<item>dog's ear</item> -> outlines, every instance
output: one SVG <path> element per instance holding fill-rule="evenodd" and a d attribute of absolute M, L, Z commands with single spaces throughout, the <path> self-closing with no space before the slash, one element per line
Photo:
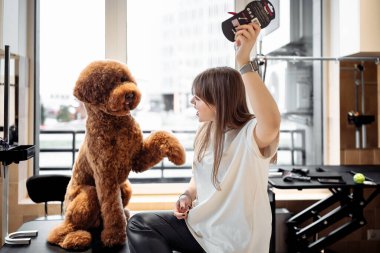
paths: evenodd
<path fill-rule="evenodd" d="M 96 61 L 91 63 L 81 72 L 77 81 L 74 88 L 74 96 L 79 100 L 86 103 L 95 104 L 99 104 L 104 102 L 107 95 L 112 87 L 107 86 L 107 72 L 105 71 L 105 67 L 107 63 L 104 61 Z"/>
<path fill-rule="evenodd" d="M 95 88 L 91 87 L 95 85 L 89 82 L 85 82 L 88 80 L 84 80 L 78 79 L 75 86 L 74 91 L 74 96 L 80 101 L 87 103 L 93 104 L 97 104 L 100 102 L 101 102 L 97 95 L 98 91 L 97 92 Z"/>
<path fill-rule="evenodd" d="M 74 90 L 74 96 L 80 101 L 87 103 L 92 103 L 91 98 L 94 97 L 94 94 L 92 94 L 92 89 L 88 89 L 84 82 L 80 82 L 79 79 L 76 83 Z"/>

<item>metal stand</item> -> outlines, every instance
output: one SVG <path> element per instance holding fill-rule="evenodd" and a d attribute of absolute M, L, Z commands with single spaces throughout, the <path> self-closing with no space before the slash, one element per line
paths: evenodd
<path fill-rule="evenodd" d="M 2 194 L 2 233 L 3 237 L 8 235 L 8 197 L 9 183 L 9 179 L 7 173 L 8 173 L 8 169 L 4 162 L 2 164 L 3 185 L 2 188 L 3 193 Z"/>
<path fill-rule="evenodd" d="M 363 210 L 367 204 L 373 200 L 380 192 L 380 188 L 378 187 L 372 192 L 368 199 L 364 199 L 362 186 L 354 186 L 351 193 L 349 188 L 342 189 L 340 188 L 331 188 L 333 195 L 314 204 L 303 211 L 295 215 L 287 221 L 289 232 L 289 252 L 319 252 L 329 245 L 346 236 L 363 226 L 367 223 L 363 215 Z M 347 217 L 351 219 L 325 236 L 317 238 L 321 231 L 334 225 L 338 222 Z M 337 202 L 341 203 L 338 207 L 321 216 L 322 211 L 331 209 Z M 300 226 L 309 220 L 313 220 L 311 223 L 301 228 Z"/>
<path fill-rule="evenodd" d="M 347 115 L 348 123 L 355 125 L 355 147 L 358 149 L 367 147 L 367 142 L 366 125 L 372 123 L 375 119 L 375 115 L 365 115 L 365 91 L 364 72 L 364 68 L 363 64 L 355 64 L 355 111 L 350 111 Z M 361 112 L 359 112 L 359 85 L 361 85 Z M 360 73 L 360 81 L 357 77 L 357 71 L 361 72 Z"/>
<path fill-rule="evenodd" d="M 355 111 L 356 113 L 359 112 L 359 92 L 358 92 L 360 84 L 359 80 L 356 77 L 357 73 L 356 68 L 357 70 L 357 65 L 355 65 L 355 72 L 354 70 L 355 76 L 355 80 L 354 85 L 355 83 Z M 358 126 L 355 126 L 355 146 L 358 150 L 359 149 L 361 148 L 360 133 L 361 126 L 360 125 L 356 125 Z"/>
<path fill-rule="evenodd" d="M 26 245 L 30 244 L 31 240 L 30 236 L 31 237 L 35 237 L 38 235 L 38 231 L 36 230 L 30 230 L 26 231 L 21 231 L 12 233 L 5 237 L 5 240 L 6 244 L 15 245 Z"/>
<path fill-rule="evenodd" d="M 8 133 L 9 125 L 9 79 L 10 71 L 9 67 L 10 59 L 10 52 L 9 47 L 7 44 L 5 47 L 5 53 L 4 58 L 5 56 L 4 75 L 4 127 L 3 129 L 4 133 L 4 137 L 3 139 L 6 144 L 9 138 L 9 131 Z M 3 178 L 3 184 L 2 207 L 2 235 L 7 237 L 8 233 L 8 197 L 9 183 L 7 163 L 4 161 L 2 161 L 3 173 L 2 172 Z"/>
<path fill-rule="evenodd" d="M 13 146 L 9 147 L 8 143 L 9 139 L 9 79 L 10 71 L 9 67 L 10 59 L 10 52 L 9 47 L 7 44 L 5 47 L 5 63 L 4 86 L 4 132 L 3 145 L 0 145 L 0 161 L 2 165 L 3 186 L 2 201 L 2 236 L 5 237 L 5 243 L 10 244 L 30 244 L 30 238 L 22 239 L 18 237 L 31 236 L 36 236 L 38 231 L 22 231 L 8 235 L 8 209 L 9 203 L 8 198 L 9 186 L 8 165 L 12 163 L 18 163 L 21 161 L 26 160 L 34 156 L 34 145 L 29 145 Z"/>
<path fill-rule="evenodd" d="M 365 115 L 365 91 L 364 72 L 364 68 L 363 64 L 359 64 L 355 67 L 360 71 L 360 75 L 361 91 L 361 114 L 364 115 Z M 364 123 L 361 128 L 362 132 L 361 148 L 365 148 L 367 147 L 366 136 L 366 126 Z M 357 97 L 356 99 L 358 99 Z"/>
<path fill-rule="evenodd" d="M 262 62 L 269 60 L 275 61 L 277 60 L 293 62 L 302 61 L 338 61 L 336 62 L 343 61 L 362 61 L 362 62 L 366 61 L 370 61 L 374 62 L 379 65 L 380 61 L 380 57 L 379 56 L 369 57 L 322 57 L 302 56 L 274 56 L 262 55 L 258 55 L 257 54 L 256 59 Z"/>
<path fill-rule="evenodd" d="M 8 195 L 9 185 L 8 168 L 7 163 L 8 162 L 4 161 L 2 162 L 3 168 L 3 184 L 2 207 L 2 235 L 5 236 L 5 243 L 8 244 L 14 245 L 16 244 L 21 245 L 30 244 L 31 238 L 29 237 L 32 237 L 37 236 L 38 232 L 37 230 L 15 232 L 8 235 Z M 23 238 L 26 237 L 28 238 Z"/>

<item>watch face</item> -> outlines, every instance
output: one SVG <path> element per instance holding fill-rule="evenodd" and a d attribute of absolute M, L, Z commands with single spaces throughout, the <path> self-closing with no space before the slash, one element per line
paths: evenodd
<path fill-rule="evenodd" d="M 252 67 L 254 71 L 258 71 L 259 69 L 259 68 L 258 64 L 256 60 L 254 60 L 250 62 Z"/>

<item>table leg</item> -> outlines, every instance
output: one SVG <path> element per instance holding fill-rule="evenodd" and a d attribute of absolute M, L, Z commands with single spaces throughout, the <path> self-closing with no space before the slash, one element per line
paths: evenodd
<path fill-rule="evenodd" d="M 290 252 L 317 252 L 323 249 L 346 236 L 352 232 L 367 224 L 363 214 L 364 207 L 380 193 L 379 187 L 366 199 L 364 199 L 363 187 L 357 186 L 350 189 L 334 189 L 333 193 L 331 196 L 316 203 L 307 208 L 303 211 L 295 215 L 287 221 L 289 232 L 289 242 L 288 244 Z M 336 224 L 345 217 L 349 217 L 351 219 L 325 236 L 318 238 L 317 235 L 325 229 Z M 333 207 L 338 202 L 340 205 L 322 216 L 320 213 L 325 210 Z M 307 225 L 303 224 L 312 218 L 312 222 Z"/>

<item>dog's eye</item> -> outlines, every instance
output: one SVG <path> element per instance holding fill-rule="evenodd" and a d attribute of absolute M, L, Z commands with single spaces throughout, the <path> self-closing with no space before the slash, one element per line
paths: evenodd
<path fill-rule="evenodd" d="M 125 77 L 121 77 L 120 81 L 122 82 L 126 82 L 127 80 L 127 78 Z"/>

